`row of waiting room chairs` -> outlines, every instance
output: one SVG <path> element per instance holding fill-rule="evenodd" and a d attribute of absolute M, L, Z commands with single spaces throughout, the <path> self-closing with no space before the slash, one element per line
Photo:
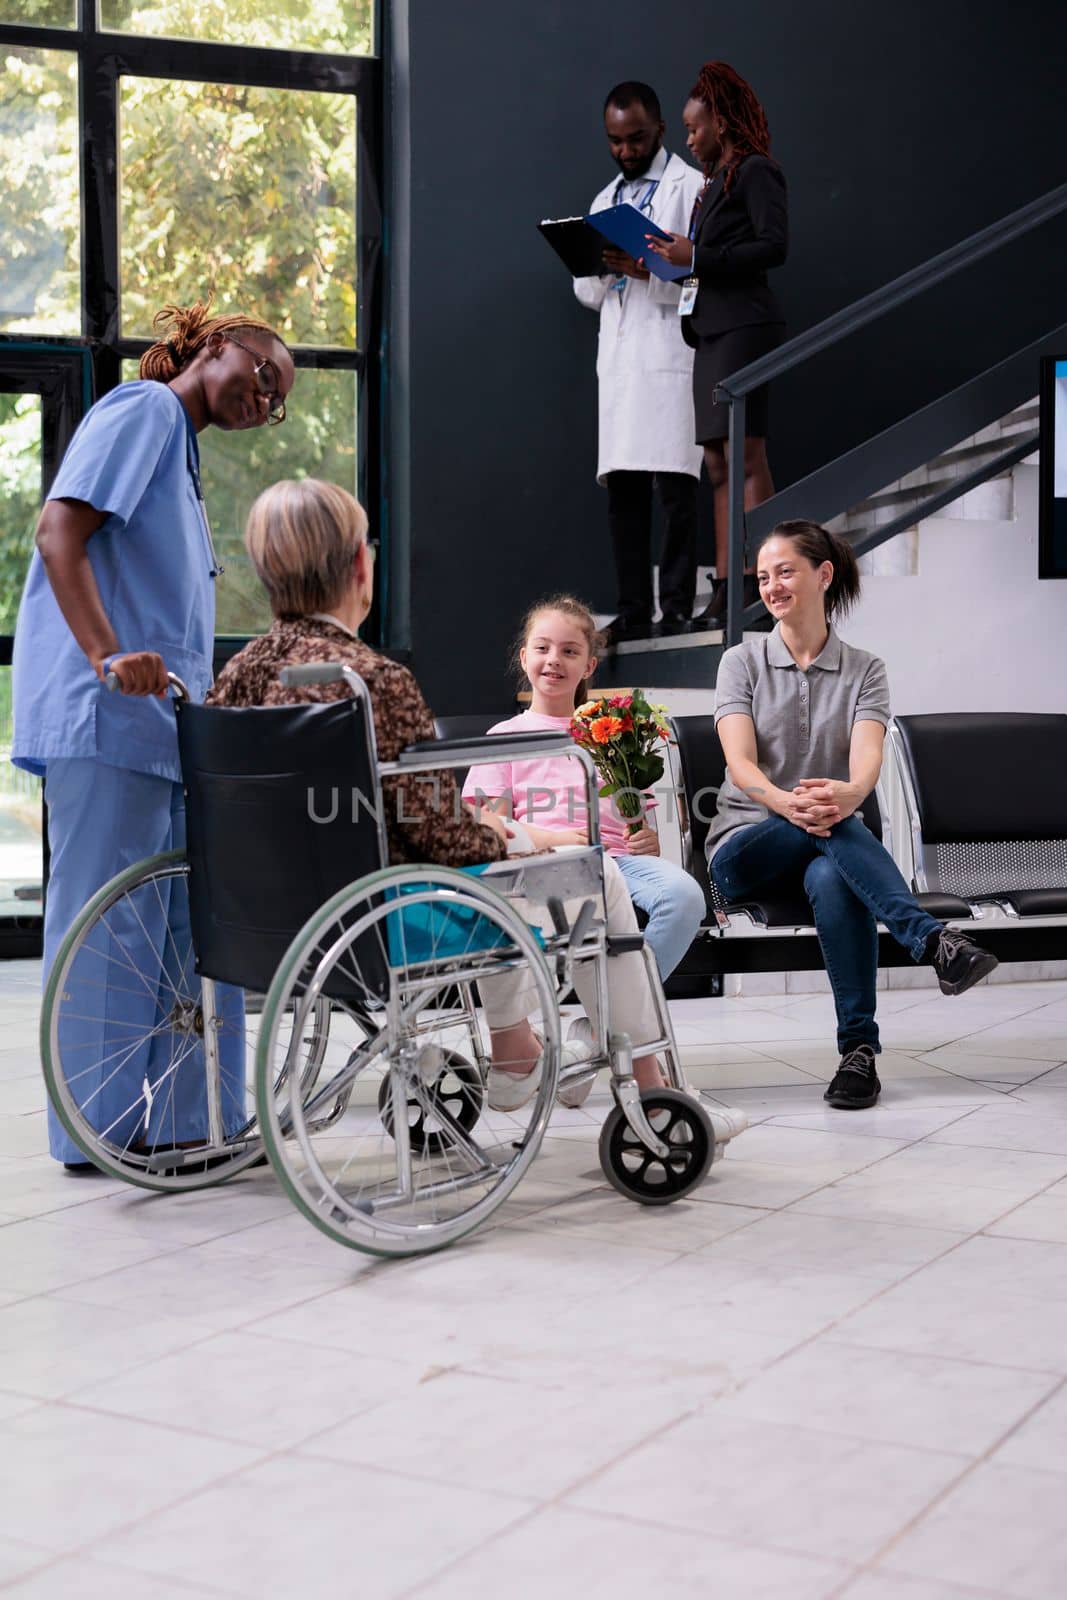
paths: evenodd
<path fill-rule="evenodd" d="M 891 851 L 921 904 L 941 921 L 967 925 L 969 935 L 1004 961 L 1067 959 L 1067 713 L 953 713 L 899 716 L 890 725 L 882 780 L 863 806 L 864 821 Z M 711 714 L 673 717 L 672 775 L 678 795 L 683 864 L 702 886 L 708 909 L 706 922 L 675 976 L 674 990 L 732 972 L 814 970 L 823 965 L 808 902 L 800 890 L 727 905 L 708 878 L 704 846 L 717 792 L 725 777 L 725 760 Z M 438 719 L 441 737 L 469 737 L 484 733 L 490 719 L 468 716 Z M 911 959 L 883 929 L 878 937 L 880 966 L 906 966 Z M 888 796 L 896 785 L 903 825 L 890 834 Z"/>

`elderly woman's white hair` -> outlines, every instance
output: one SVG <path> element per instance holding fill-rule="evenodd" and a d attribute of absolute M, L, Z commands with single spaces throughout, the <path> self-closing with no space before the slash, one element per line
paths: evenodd
<path fill-rule="evenodd" d="M 267 590 L 273 614 L 278 617 L 331 612 L 340 602 L 351 584 L 353 561 L 368 532 L 367 514 L 357 500 L 340 486 L 310 477 L 302 480 L 281 480 L 260 494 L 250 509 L 243 539 L 257 574 Z"/>

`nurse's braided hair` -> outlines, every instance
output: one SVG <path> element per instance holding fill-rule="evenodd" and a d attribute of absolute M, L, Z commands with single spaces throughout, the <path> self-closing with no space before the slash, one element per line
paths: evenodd
<path fill-rule="evenodd" d="M 168 383 L 187 367 L 204 346 L 212 333 L 235 332 L 241 329 L 264 331 L 269 334 L 287 349 L 285 342 L 269 324 L 255 317 L 240 314 L 211 317 L 210 301 L 185 307 L 167 304 L 153 317 L 153 325 L 158 337 L 141 358 L 139 368 L 140 378 Z"/>
<path fill-rule="evenodd" d="M 774 537 L 788 538 L 798 553 L 816 567 L 827 561 L 833 565 L 833 575 L 824 596 L 825 614 L 828 622 L 848 612 L 860 596 L 861 582 L 856 556 L 850 544 L 830 532 L 818 523 L 805 519 L 790 519 L 776 525 L 762 542 L 760 548 Z"/>
<path fill-rule="evenodd" d="M 734 145 L 734 153 L 723 172 L 724 193 L 729 193 L 737 168 L 745 157 L 754 154 L 770 156 L 770 134 L 766 116 L 762 106 L 749 84 L 725 61 L 709 61 L 701 67 L 696 83 L 690 91 L 689 98 L 699 100 L 721 119 Z"/>

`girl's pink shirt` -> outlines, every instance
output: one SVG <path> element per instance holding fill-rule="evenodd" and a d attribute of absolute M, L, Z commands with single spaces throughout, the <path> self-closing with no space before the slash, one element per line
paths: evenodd
<path fill-rule="evenodd" d="M 584 774 L 578 761 L 563 756 L 553 756 L 508 763 L 483 763 L 471 768 L 462 790 L 464 801 L 495 800 L 508 793 L 512 795 L 512 814 L 516 820 L 555 830 L 582 828 L 586 826 Z M 560 731 L 569 729 L 571 718 L 527 711 L 493 725 L 487 733 Z M 627 823 L 616 815 L 610 797 L 599 801 L 601 837 L 606 852 L 627 855 Z"/>

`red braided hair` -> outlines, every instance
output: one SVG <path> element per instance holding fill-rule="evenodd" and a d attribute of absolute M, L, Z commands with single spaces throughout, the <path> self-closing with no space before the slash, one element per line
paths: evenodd
<path fill-rule="evenodd" d="M 770 134 L 766 116 L 762 106 L 749 84 L 725 61 L 709 61 L 702 66 L 688 98 L 701 101 L 723 122 L 734 146 L 734 152 L 723 171 L 724 193 L 728 193 L 737 168 L 745 157 L 754 154 L 770 156 Z"/>

